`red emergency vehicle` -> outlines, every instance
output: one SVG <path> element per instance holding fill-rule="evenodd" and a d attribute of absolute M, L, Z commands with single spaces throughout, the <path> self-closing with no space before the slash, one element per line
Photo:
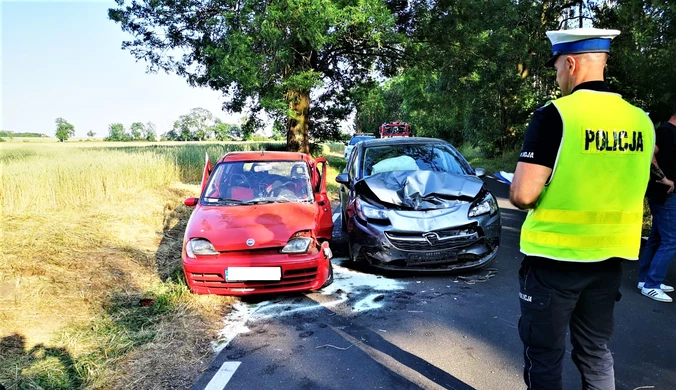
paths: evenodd
<path fill-rule="evenodd" d="M 401 137 L 409 137 L 412 135 L 410 130 L 410 126 L 405 122 L 396 122 L 383 123 L 380 128 L 380 138 Z"/>

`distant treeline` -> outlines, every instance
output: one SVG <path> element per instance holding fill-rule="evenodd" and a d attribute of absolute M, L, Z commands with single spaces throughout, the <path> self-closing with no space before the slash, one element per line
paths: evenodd
<path fill-rule="evenodd" d="M 6 130 L 0 130 L 0 137 L 34 137 L 39 138 L 44 137 L 48 137 L 47 135 L 39 133 L 19 133 Z"/>

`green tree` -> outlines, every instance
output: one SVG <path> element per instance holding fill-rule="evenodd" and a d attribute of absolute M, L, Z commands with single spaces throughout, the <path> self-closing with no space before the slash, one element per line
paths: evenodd
<path fill-rule="evenodd" d="M 193 140 L 203 140 L 210 136 L 215 122 L 212 113 L 203 108 L 192 108 L 189 114 L 182 115 L 174 122 L 173 131 L 178 135 L 179 139 L 184 141 Z"/>
<path fill-rule="evenodd" d="M 239 126 L 232 124 L 224 123 L 218 119 L 216 119 L 215 122 L 210 131 L 214 133 L 216 139 L 220 141 L 231 140 L 241 140 L 242 136 L 241 130 Z"/>
<path fill-rule="evenodd" d="M 223 107 L 232 112 L 240 112 L 248 106 L 252 115 L 242 127 L 245 134 L 252 134 L 259 123 L 256 116 L 263 110 L 284 122 L 287 129 L 287 149 L 308 152 L 310 131 L 316 136 L 339 135 L 334 118 L 343 119 L 352 105 L 349 92 L 353 87 L 374 77 L 374 64 L 382 70 L 405 58 L 403 47 L 404 35 L 396 30 L 397 17 L 382 0 L 331 1 L 327 0 L 273 0 L 264 2 L 255 0 L 151 0 L 125 5 L 124 0 L 117 0 L 118 8 L 109 9 L 109 18 L 119 23 L 124 31 L 132 34 L 135 39 L 123 43 L 123 48 L 130 50 L 135 57 L 150 62 L 150 71 L 167 70 L 185 77 L 191 85 L 207 86 L 228 95 Z M 186 53 L 179 56 L 171 55 L 176 52 Z"/>
<path fill-rule="evenodd" d="M 144 139 L 150 142 L 156 142 L 157 140 L 157 133 L 155 124 L 152 122 L 147 122 L 144 127 L 144 131 L 143 136 Z"/>
<path fill-rule="evenodd" d="M 610 88 L 621 94 L 626 99 L 647 111 L 655 123 L 669 119 L 671 109 L 676 101 L 676 77 L 674 77 L 674 69 L 676 62 L 676 4 L 672 1 L 623 0 L 602 3 L 593 7 L 597 19 L 595 25 L 602 28 L 615 28 L 621 30 L 621 34 L 613 40 L 610 59 L 608 63 L 607 77 Z"/>
<path fill-rule="evenodd" d="M 57 139 L 61 142 L 63 142 L 75 134 L 74 126 L 62 118 L 57 118 L 55 122 L 56 124 L 56 132 L 55 134 Z"/>
<path fill-rule="evenodd" d="M 120 123 L 114 123 L 109 125 L 109 135 L 103 140 L 108 141 L 130 141 L 131 137 L 125 132 L 124 125 Z"/>
<path fill-rule="evenodd" d="M 171 141 L 175 141 L 180 140 L 180 137 L 176 130 L 176 127 L 173 128 L 173 129 L 163 134 L 162 138 Z"/>
<path fill-rule="evenodd" d="M 416 22 L 402 25 L 411 37 L 407 50 L 415 52 L 418 59 L 414 64 L 401 70 L 397 76 L 365 89 L 352 91 L 357 102 L 356 128 L 364 132 L 373 132 L 383 121 L 402 120 L 411 123 L 417 135 L 444 138 L 456 144 L 468 143 L 480 146 L 488 155 L 495 155 L 514 147 L 521 142 L 530 114 L 548 100 L 555 97 L 557 90 L 553 71 L 543 67 L 552 49 L 544 33 L 570 22 L 571 10 L 579 10 L 579 2 L 569 1 L 515 2 L 511 0 L 496 0 L 478 2 L 474 0 L 457 0 L 440 2 L 412 1 L 402 18 Z M 584 18 L 590 13 L 583 6 Z"/>
<path fill-rule="evenodd" d="M 130 128 L 130 135 L 132 140 L 139 140 L 143 139 L 143 136 L 146 132 L 144 124 L 140 122 L 133 122 Z"/>
<path fill-rule="evenodd" d="M 93 138 L 96 134 L 93 130 L 90 130 L 87 134 L 87 135 L 89 138 Z"/>
<path fill-rule="evenodd" d="M 271 138 L 276 141 L 283 141 L 285 138 L 285 129 L 283 123 L 277 120 L 275 120 L 273 124 L 272 130 L 272 134 Z"/>

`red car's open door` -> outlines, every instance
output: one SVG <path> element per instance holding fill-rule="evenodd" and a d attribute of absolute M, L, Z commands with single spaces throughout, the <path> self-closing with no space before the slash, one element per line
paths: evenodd
<path fill-rule="evenodd" d="M 212 169 L 209 158 L 208 153 L 205 152 L 205 163 L 201 184 L 201 189 L 200 194 L 202 194 L 207 184 L 208 179 L 212 171 Z"/>
<path fill-rule="evenodd" d="M 326 188 L 326 177 L 328 164 L 325 158 L 321 157 L 315 160 L 314 164 L 314 168 L 320 172 L 319 183 L 313 183 L 313 187 L 315 188 L 315 200 L 319 207 L 319 211 L 317 223 L 318 229 L 317 234 L 318 238 L 329 240 L 332 236 L 333 226 L 332 211 Z"/>

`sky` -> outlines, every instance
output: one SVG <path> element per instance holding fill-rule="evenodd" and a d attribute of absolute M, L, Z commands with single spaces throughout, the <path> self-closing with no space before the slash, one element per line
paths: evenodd
<path fill-rule="evenodd" d="M 128 129 L 133 122 L 154 122 L 158 135 L 169 131 L 178 117 L 197 107 L 205 108 L 225 122 L 238 123 L 242 113 L 228 114 L 221 109 L 224 99 L 220 92 L 204 88 L 191 88 L 183 77 L 162 72 L 155 74 L 146 73 L 147 63 L 137 61 L 128 51 L 120 49 L 122 42 L 133 38 L 122 31 L 119 25 L 107 19 L 107 9 L 117 5 L 113 0 L 81 0 L 65 2 L 0 0 L 0 129 L 16 132 L 34 132 L 54 136 L 56 128 L 55 119 L 61 117 L 75 126 L 75 137 L 84 137 L 92 129 L 98 138 L 108 136 L 108 124 L 120 122 Z"/>

